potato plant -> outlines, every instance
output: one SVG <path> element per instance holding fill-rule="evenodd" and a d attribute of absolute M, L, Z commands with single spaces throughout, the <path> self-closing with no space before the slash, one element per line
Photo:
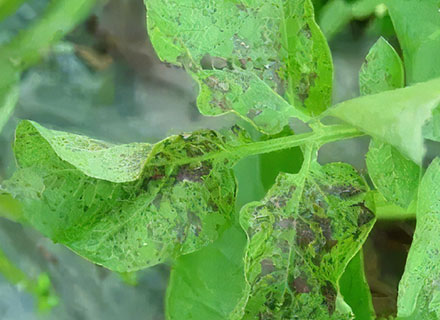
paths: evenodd
<path fill-rule="evenodd" d="M 198 85 L 197 107 L 203 115 L 218 116 L 233 112 L 237 117 L 234 127 L 216 131 L 208 129 L 174 135 L 154 144 L 143 143 L 115 144 L 71 133 L 49 129 L 33 121 L 22 120 L 16 129 L 14 151 L 18 169 L 0 187 L 0 212 L 4 217 L 32 226 L 56 243 L 60 243 L 91 262 L 120 273 L 133 272 L 162 263 L 172 263 L 172 269 L 166 299 L 166 319 L 376 319 L 365 277 L 362 248 L 377 219 L 386 218 L 404 219 L 416 215 L 417 225 L 399 290 L 397 319 L 440 319 L 440 258 L 438 238 L 440 227 L 440 159 L 426 161 L 426 140 L 440 141 L 440 17 L 438 1 L 399 0 L 359 1 L 347 7 L 347 19 L 384 4 L 392 20 L 403 55 L 403 59 L 388 41 L 380 37 L 370 50 L 359 73 L 361 96 L 332 106 L 333 62 L 326 38 L 315 20 L 314 9 L 311 0 L 146 0 L 148 34 L 159 58 L 164 62 L 185 69 Z M 19 76 L 55 38 L 39 30 L 37 24 L 0 49 L 0 98 L 2 110 L 0 128 L 12 111 L 18 96 Z M 267 192 L 263 198 L 236 209 L 237 184 L 234 169 L 240 160 L 259 154 L 269 166 L 277 165 L 276 152 L 291 152 L 287 166 L 300 168 L 297 173 L 280 172 L 274 183 L 267 182 Z M 324 144 L 367 135 L 372 138 L 366 158 L 368 174 L 361 174 L 347 163 L 319 164 L 317 154 Z M 61 1 L 54 1 L 41 25 L 50 24 L 51 10 L 66 10 L 73 13 L 56 37 L 66 32 L 89 10 L 94 1 Z M 295 135 L 290 126 L 293 118 L 308 129 Z M 323 24 L 330 35 L 338 28 L 328 15 Z M 265 135 L 263 139 L 252 139 L 249 126 Z M 326 12 L 343 2 L 330 1 Z"/>

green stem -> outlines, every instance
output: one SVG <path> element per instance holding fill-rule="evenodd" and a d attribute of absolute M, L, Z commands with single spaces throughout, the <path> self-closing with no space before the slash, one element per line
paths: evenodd
<path fill-rule="evenodd" d="M 272 152 L 313 143 L 319 146 L 318 147 L 331 142 L 358 137 L 364 135 L 364 133 L 349 125 L 332 125 L 330 126 L 323 126 L 312 132 L 284 137 L 242 145 L 235 148 L 230 151 L 231 154 L 241 156 L 241 157 Z"/>
<path fill-rule="evenodd" d="M 15 12 L 26 0 L 0 0 L 0 20 L 2 20 L 9 15 Z"/>

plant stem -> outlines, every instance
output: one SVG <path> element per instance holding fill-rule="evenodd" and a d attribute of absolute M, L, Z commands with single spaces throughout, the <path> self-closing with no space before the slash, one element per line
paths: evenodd
<path fill-rule="evenodd" d="M 261 141 L 242 145 L 235 148 L 230 151 L 230 154 L 242 156 L 242 157 L 251 155 L 262 154 L 277 151 L 307 144 L 314 143 L 320 146 L 330 142 L 346 139 L 348 139 L 364 135 L 364 133 L 349 125 L 333 125 L 329 126 L 323 126 L 316 130 L 317 131 L 301 134 L 278 138 L 265 141 Z"/>

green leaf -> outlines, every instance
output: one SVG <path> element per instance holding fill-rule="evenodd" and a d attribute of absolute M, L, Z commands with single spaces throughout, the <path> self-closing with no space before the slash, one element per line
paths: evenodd
<path fill-rule="evenodd" d="M 386 3 L 396 31 L 403 53 L 408 84 L 412 84 L 419 82 L 426 81 L 440 76 L 440 65 L 437 60 L 440 55 L 440 17 L 439 10 L 440 8 L 438 0 L 404 0 L 387 0 Z"/>
<path fill-rule="evenodd" d="M 366 95 L 378 93 L 389 90 L 400 88 L 404 87 L 404 74 L 403 65 L 400 58 L 394 49 L 382 36 L 373 46 L 370 50 L 361 68 L 359 75 L 359 82 L 361 95 Z"/>
<path fill-rule="evenodd" d="M 440 224 L 440 159 L 436 158 L 428 168 L 422 180 L 419 188 L 417 212 L 417 224 L 411 247 L 408 256 L 404 274 L 399 284 L 398 313 L 398 317 L 409 317 L 409 319 L 421 319 L 432 320 L 440 318 L 440 287 L 439 283 L 440 273 L 440 254 L 438 249 Z"/>
<path fill-rule="evenodd" d="M 46 236 L 67 246 L 80 255 L 98 264 L 119 272 L 135 271 L 200 249 L 214 241 L 222 231 L 223 226 L 227 225 L 234 208 L 235 190 L 235 179 L 230 168 L 234 163 L 234 157 L 225 155 L 225 138 L 216 132 L 207 130 L 185 135 L 172 136 L 152 146 L 147 144 L 114 145 L 85 137 L 46 129 L 33 122 L 23 121 L 17 129 L 14 150 L 20 168 L 9 181 L 4 182 L 4 189 L 21 202 L 24 218 Z M 213 156 L 204 160 L 206 154 Z"/>
<path fill-rule="evenodd" d="M 440 106 L 435 109 L 434 108 L 432 119 L 429 120 L 426 124 L 423 129 L 423 134 L 426 139 L 429 139 L 435 141 L 440 142 Z"/>
<path fill-rule="evenodd" d="M 383 195 L 386 200 L 403 208 L 408 208 L 411 202 L 416 199 L 420 174 L 420 167 L 410 160 L 405 157 L 395 148 L 389 144 L 373 139 L 370 144 L 366 159 L 368 172 L 377 190 Z"/>
<path fill-rule="evenodd" d="M 259 129 L 270 134 L 278 133 L 288 122 L 289 117 L 296 117 L 307 122 L 309 118 L 306 114 L 319 114 L 331 104 L 332 76 L 332 64 L 330 52 L 324 37 L 315 22 L 313 8 L 310 0 L 289 1 L 283 0 L 220 1 L 180 0 L 145 0 L 148 12 L 148 29 L 151 40 L 161 60 L 180 66 L 184 66 L 199 84 L 200 90 L 198 105 L 201 112 L 206 115 L 216 115 L 233 112 L 254 124 Z M 281 96 L 286 97 L 295 107 L 286 102 Z"/>
<path fill-rule="evenodd" d="M 169 320 L 191 319 L 196 320 L 221 320 L 230 319 L 230 313 L 241 298 L 245 283 L 243 261 L 244 250 L 246 243 L 246 237 L 241 229 L 235 226 L 226 230 L 216 242 L 197 252 L 179 258 L 173 267 L 167 292 L 166 315 Z"/>
<path fill-rule="evenodd" d="M 355 316 L 355 320 L 370 320 L 375 319 L 375 313 L 372 301 L 372 298 L 369 286 L 365 277 L 363 253 L 361 249 L 353 258 L 347 266 L 341 278 L 339 283 L 344 300 L 350 305 Z"/>
<path fill-rule="evenodd" d="M 328 110 L 327 114 L 338 118 L 356 127 L 360 130 L 393 146 L 417 164 L 421 164 L 425 153 L 424 141 L 422 128 L 426 121 L 430 120 L 433 110 L 440 104 L 440 79 L 437 79 L 415 85 L 410 87 L 388 91 L 372 95 L 364 96 L 343 102 Z"/>
<path fill-rule="evenodd" d="M 338 281 L 348 263 L 361 247 L 374 222 L 374 215 L 366 206 L 365 192 L 367 188 L 363 180 L 350 165 L 339 163 L 334 163 L 322 167 L 313 161 L 310 166 L 303 167 L 299 174 L 280 174 L 276 182 L 262 201 L 250 203 L 242 209 L 240 219 L 241 224 L 248 237 L 245 260 L 245 270 L 247 285 L 244 297 L 238 305 L 234 319 L 256 319 L 260 318 L 283 319 L 351 319 L 351 311 L 339 293 Z"/>
<path fill-rule="evenodd" d="M 403 156 L 395 147 L 378 139 L 372 139 L 369 148 L 366 158 L 366 162 L 369 174 L 376 188 L 384 197 L 388 201 L 406 209 L 416 195 L 419 181 L 420 167 L 412 161 Z M 374 94 L 384 91 L 400 88 L 404 86 L 404 75 L 403 66 L 400 58 L 392 46 L 385 39 L 380 38 L 370 50 L 362 67 L 359 76 L 360 90 L 362 95 Z"/>

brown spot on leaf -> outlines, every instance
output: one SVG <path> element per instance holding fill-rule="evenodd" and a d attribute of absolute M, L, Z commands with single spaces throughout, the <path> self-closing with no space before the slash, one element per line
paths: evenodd
<path fill-rule="evenodd" d="M 301 220 L 297 220 L 296 225 L 296 239 L 297 245 L 301 247 L 301 248 L 305 248 L 307 246 L 312 242 L 315 240 L 315 235 L 309 224 L 308 224 Z"/>
<path fill-rule="evenodd" d="M 352 185 L 342 185 L 337 186 L 331 186 L 323 189 L 330 194 L 338 197 L 342 199 L 346 199 L 357 195 L 363 191 Z"/>
<path fill-rule="evenodd" d="M 306 279 L 305 275 L 301 275 L 300 277 L 296 277 L 296 278 L 289 282 L 289 286 L 292 291 L 292 292 L 301 293 L 309 293 L 312 291 L 311 290 L 307 282 L 307 277 Z"/>
<path fill-rule="evenodd" d="M 373 220 L 375 216 L 373 212 L 367 207 L 366 207 L 364 202 L 360 202 L 360 203 L 353 205 L 353 207 L 355 206 L 360 208 L 361 210 L 358 217 L 357 223 L 358 227 L 360 227 L 366 224 L 372 220 Z"/>
<path fill-rule="evenodd" d="M 275 269 L 275 267 L 271 259 L 265 259 L 261 261 L 261 271 L 260 276 L 262 277 L 266 275 L 271 274 Z"/>
<path fill-rule="evenodd" d="M 203 177 L 209 174 L 212 168 L 210 164 L 206 162 L 201 162 L 200 166 L 192 168 L 190 165 L 181 165 L 176 176 L 177 181 L 182 181 L 187 180 L 185 181 L 199 182 L 203 182 L 202 176 Z"/>
<path fill-rule="evenodd" d="M 262 110 L 252 109 L 250 109 L 246 115 L 248 118 L 252 120 L 256 117 L 262 113 Z"/>
<path fill-rule="evenodd" d="M 329 314 L 331 315 L 334 313 L 335 309 L 335 303 L 337 294 L 336 290 L 333 285 L 330 281 L 326 281 L 326 284 L 322 287 L 321 288 L 321 292 L 322 294 L 325 298 L 325 302 L 327 306 Z"/>

